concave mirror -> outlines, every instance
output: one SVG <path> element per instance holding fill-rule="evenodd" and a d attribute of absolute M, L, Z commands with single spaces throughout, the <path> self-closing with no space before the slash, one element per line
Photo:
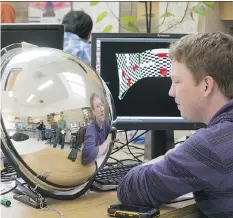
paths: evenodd
<path fill-rule="evenodd" d="M 10 163 L 23 180 L 45 196 L 60 199 L 73 199 L 85 193 L 91 186 L 95 174 L 106 162 L 111 152 L 113 136 L 112 132 L 113 108 L 111 93 L 99 75 L 78 58 L 63 51 L 51 48 L 38 47 L 27 43 L 11 44 L 1 50 L 1 149 Z"/>

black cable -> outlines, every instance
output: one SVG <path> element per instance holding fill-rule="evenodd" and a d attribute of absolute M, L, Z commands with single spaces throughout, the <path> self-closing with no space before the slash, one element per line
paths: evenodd
<path fill-rule="evenodd" d="M 139 130 L 135 131 L 133 135 L 130 140 L 130 141 L 135 137 L 138 132 L 138 131 Z M 135 140 L 134 138 L 133 142 Z"/>
<path fill-rule="evenodd" d="M 128 146 L 134 149 L 143 150 L 144 152 L 145 149 L 144 148 L 140 148 L 134 145 L 130 145 Z"/>
<path fill-rule="evenodd" d="M 0 193 L 0 195 L 4 195 L 9 193 L 18 187 L 17 186 L 16 184 L 15 186 L 8 190 L 2 193 Z"/>
<path fill-rule="evenodd" d="M 144 151 L 145 149 L 144 148 L 140 148 L 135 145 L 127 145 L 130 147 L 134 149 L 140 150 Z M 119 148 L 116 144 L 115 146 L 117 146 L 113 148 L 113 151 Z M 125 145 L 125 143 L 120 142 L 116 142 L 123 145 Z M 126 148 L 122 148 L 122 150 L 124 149 L 128 149 Z"/>
<path fill-rule="evenodd" d="M 116 153 L 117 152 L 123 148 L 124 147 L 128 145 L 126 144 L 123 145 L 111 153 L 112 154 Z M 133 139 L 134 140 L 129 141 L 130 144 L 131 142 L 145 134 L 147 131 L 148 133 L 148 130 L 144 132 Z"/>
<path fill-rule="evenodd" d="M 179 141 L 175 143 L 174 146 L 181 143 L 184 143 L 186 141 Z"/>
<path fill-rule="evenodd" d="M 140 155 L 144 153 L 137 152 L 133 152 L 134 155 L 139 155 L 140 153 Z M 125 151 L 123 152 L 127 154 L 127 155 L 130 154 L 132 153 L 130 153 Z"/>
<path fill-rule="evenodd" d="M 125 131 L 125 133 L 127 145 L 128 150 L 132 156 L 140 162 L 143 162 L 135 156 L 131 151 L 129 147 L 129 143 L 127 133 L 127 131 Z"/>
<path fill-rule="evenodd" d="M 143 154 L 141 154 L 135 157 L 139 158 L 143 156 L 145 155 Z"/>
<path fill-rule="evenodd" d="M 122 164 L 120 165 L 124 165 L 121 163 L 121 160 L 119 160 L 110 156 L 109 158 L 115 160 L 116 162 Z"/>
<path fill-rule="evenodd" d="M 125 159 L 117 160 L 116 158 L 117 162 L 107 162 L 106 165 L 110 166 L 115 165 L 118 161 L 121 162 L 122 166 L 123 165 L 125 164 L 122 162 L 129 161 L 133 161 L 137 163 L 142 163 L 134 159 Z"/>

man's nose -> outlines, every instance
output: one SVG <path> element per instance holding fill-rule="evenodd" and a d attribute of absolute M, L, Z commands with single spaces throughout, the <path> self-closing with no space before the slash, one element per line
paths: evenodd
<path fill-rule="evenodd" d="M 168 95 L 171 97 L 175 97 L 175 93 L 174 90 L 173 85 L 171 85 Z"/>

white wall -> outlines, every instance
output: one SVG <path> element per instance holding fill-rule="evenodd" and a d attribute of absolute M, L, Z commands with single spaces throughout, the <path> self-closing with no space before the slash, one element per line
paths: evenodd
<path fill-rule="evenodd" d="M 180 21 L 185 13 L 186 7 L 188 2 L 169 2 L 167 11 L 175 15 L 173 16 L 167 17 L 164 22 L 164 24 L 159 28 L 159 32 L 161 32 L 165 31 L 165 33 L 184 33 L 182 34 L 189 33 L 196 33 L 197 31 L 197 20 L 193 21 L 189 14 L 190 10 L 193 6 L 197 4 L 197 2 L 189 2 L 189 4 L 186 15 L 185 16 L 183 22 L 173 27 L 168 30 L 165 30 L 170 27 L 168 26 L 172 26 L 177 22 L 175 21 Z M 163 15 L 165 13 L 167 2 L 160 2 L 159 7 L 159 16 Z M 164 18 L 160 17 L 160 19 L 159 23 L 161 24 Z"/>
<path fill-rule="evenodd" d="M 186 16 L 184 18 L 183 22 L 173 27 L 168 30 L 166 30 L 170 25 L 174 25 L 176 21 L 181 20 L 184 14 L 187 4 L 187 2 L 169 2 L 167 11 L 175 15 L 170 17 L 166 18 L 164 24 L 159 28 L 159 32 L 161 32 L 165 31 L 165 33 L 181 33 L 186 34 L 186 33 L 209 32 L 214 32 L 218 31 L 222 32 L 229 33 L 229 30 L 230 26 L 233 26 L 233 21 L 221 21 L 219 18 L 219 2 L 215 2 L 215 7 L 212 9 L 206 7 L 207 11 L 207 16 L 200 16 L 196 14 L 193 13 L 193 20 L 190 15 L 190 11 L 193 6 L 197 5 L 198 2 L 189 2 L 189 6 L 187 10 Z M 166 8 L 167 2 L 160 2 L 159 7 L 159 14 L 160 16 L 164 14 Z M 160 25 L 164 19 L 160 17 L 159 21 Z"/>
<path fill-rule="evenodd" d="M 229 33 L 229 30 L 230 26 L 233 26 L 233 21 L 221 21 L 219 18 L 219 2 L 215 2 L 215 6 L 214 9 L 208 9 L 208 14 L 206 17 L 202 17 L 200 16 L 198 20 L 198 32 L 214 32 L 218 31 L 222 32 Z"/>

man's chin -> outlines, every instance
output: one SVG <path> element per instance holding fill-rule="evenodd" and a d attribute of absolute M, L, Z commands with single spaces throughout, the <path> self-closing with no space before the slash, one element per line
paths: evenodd
<path fill-rule="evenodd" d="M 188 115 L 187 117 L 184 113 L 183 114 L 181 110 L 180 113 L 181 117 L 185 120 L 189 120 Z"/>
<path fill-rule="evenodd" d="M 191 117 L 186 115 L 182 113 L 181 112 L 181 117 L 185 120 L 187 120 L 193 122 L 200 122 L 197 120 L 193 118 L 195 117 Z"/>

